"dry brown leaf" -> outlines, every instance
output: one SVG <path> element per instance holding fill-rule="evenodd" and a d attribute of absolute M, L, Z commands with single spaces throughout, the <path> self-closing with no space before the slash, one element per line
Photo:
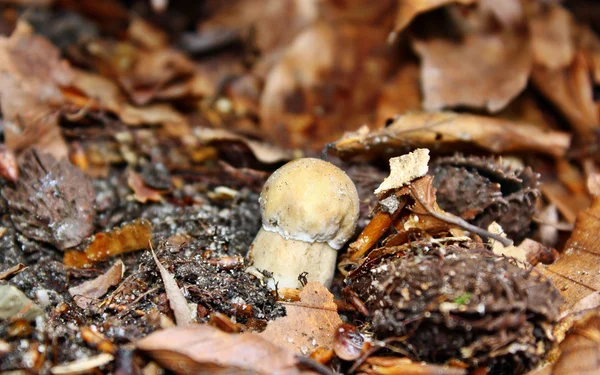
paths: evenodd
<path fill-rule="evenodd" d="M 420 147 L 438 150 L 455 152 L 464 147 L 472 151 L 473 145 L 494 153 L 519 152 L 536 152 L 561 157 L 566 153 L 570 143 L 570 136 L 566 133 L 555 131 L 545 131 L 528 124 L 475 115 L 445 112 L 435 113 L 409 113 L 399 117 L 386 128 L 370 131 L 364 127 L 356 132 L 347 134 L 340 140 L 334 144 L 334 148 L 342 157 L 349 157 L 358 154 L 390 154 L 395 155 Z"/>
<path fill-rule="evenodd" d="M 574 230 L 566 245 L 564 250 L 560 257 L 555 263 L 548 266 L 538 266 L 543 273 L 552 279 L 553 283 L 560 291 L 566 302 L 563 306 L 563 310 L 567 309 L 586 296 L 600 290 L 600 278 L 598 274 L 597 265 L 600 261 L 600 198 L 595 198 L 590 208 L 579 213 L 576 221 Z"/>
<path fill-rule="evenodd" d="M 129 171 L 129 175 L 127 180 L 129 187 L 133 190 L 134 194 L 134 199 L 141 203 L 145 203 L 149 201 L 154 202 L 158 202 L 162 201 L 161 191 L 157 190 L 146 185 L 141 175 L 133 171 Z"/>
<path fill-rule="evenodd" d="M 145 352 L 157 362 L 166 368 L 178 374 L 203 374 L 218 373 L 259 374 L 264 375 L 273 374 L 290 375 L 307 374 L 296 367 L 298 362 L 293 352 L 273 344 L 255 334 L 250 333 L 236 334 L 229 334 L 207 325 L 195 325 L 187 327 L 177 327 L 158 331 L 138 341 L 136 347 Z"/>
<path fill-rule="evenodd" d="M 195 133 L 200 141 L 207 144 L 218 142 L 229 141 L 239 142 L 246 145 L 254 155 L 258 161 L 268 164 L 291 160 L 293 157 L 293 153 L 289 150 L 284 149 L 270 144 L 252 140 L 232 132 L 225 129 L 196 128 Z"/>
<path fill-rule="evenodd" d="M 5 143 L 8 149 L 17 153 L 31 147 L 51 154 L 58 159 L 67 157 L 68 151 L 58 125 L 59 109 L 63 101 L 59 86 L 68 86 L 73 77 L 69 65 L 60 58 L 60 51 L 44 38 L 33 34 L 31 27 L 25 23 L 20 22 L 10 38 L 0 37 L 0 85 L 1 89 L 0 101 L 4 122 Z"/>
<path fill-rule="evenodd" d="M 543 8 L 532 17 L 529 21 L 533 54 L 535 63 L 550 69 L 559 69 L 564 68 L 570 65 L 575 55 L 575 44 L 573 38 L 575 23 L 573 17 L 568 11 L 558 4 L 549 4 L 548 7 Z"/>
<path fill-rule="evenodd" d="M 462 4 L 472 4 L 476 2 L 476 0 L 402 0 L 398 2 L 398 6 L 396 12 L 396 19 L 394 32 L 397 36 L 416 16 L 420 14 L 436 8 L 455 3 Z"/>
<path fill-rule="evenodd" d="M 419 66 L 415 63 L 409 63 L 402 66 L 394 76 L 388 80 L 382 90 L 377 104 L 375 124 L 375 128 L 383 127 L 387 120 L 394 118 L 397 115 L 406 113 L 410 111 L 416 111 L 421 109 L 421 94 L 419 82 Z"/>
<path fill-rule="evenodd" d="M 265 330 L 258 335 L 279 346 L 307 355 L 319 347 L 333 349 L 335 331 L 339 325 L 343 323 L 339 317 L 333 295 L 323 286 L 317 282 L 308 282 L 300 294 L 300 302 L 285 303 L 286 311 L 286 316 L 270 322 Z"/>
<path fill-rule="evenodd" d="M 412 44 L 421 58 L 421 82 L 424 98 L 423 107 L 428 110 L 438 110 L 449 107 L 466 106 L 477 108 L 485 108 L 492 113 L 502 109 L 526 87 L 531 70 L 532 58 L 528 39 L 523 35 L 511 32 L 483 35 L 468 35 L 459 44 L 445 39 L 417 40 Z"/>
<path fill-rule="evenodd" d="M 106 353 L 102 353 L 97 355 L 73 361 L 62 365 L 58 365 L 51 368 L 50 371 L 53 375 L 73 375 L 86 374 L 92 372 L 97 369 L 97 368 L 108 364 L 114 360 L 113 355 Z"/>
<path fill-rule="evenodd" d="M 541 182 L 540 189 L 543 195 L 558 208 L 559 212 L 564 216 L 567 222 L 574 223 L 577 216 L 581 211 L 587 209 L 591 203 L 590 197 L 586 194 L 577 194 L 570 190 L 565 185 L 558 181 L 549 180 Z"/>
<path fill-rule="evenodd" d="M 382 357 L 370 356 L 359 368 L 359 374 L 370 375 L 456 375 L 463 375 L 467 374 L 466 369 L 455 367 L 436 365 L 414 362 L 408 358 L 398 357 Z"/>
<path fill-rule="evenodd" d="M 536 65 L 532 72 L 532 80 L 535 85 L 540 91 L 544 95 L 562 112 L 576 132 L 583 137 L 593 137 L 594 132 L 600 127 L 600 119 L 599 110 L 594 101 L 593 94 L 593 83 L 590 74 L 590 66 L 589 62 L 583 53 L 579 52 L 575 56 L 571 64 L 567 67 L 563 69 L 553 70 Z"/>
<path fill-rule="evenodd" d="M 383 28 L 349 25 L 335 26 L 319 22 L 300 33 L 266 76 L 264 89 L 261 97 L 260 108 L 261 125 L 267 137 L 274 142 L 290 147 L 321 148 L 325 142 L 334 140 L 345 131 L 355 129 L 363 123 L 372 120 L 372 108 L 376 105 L 377 97 L 390 66 L 389 50 L 385 43 L 385 36 L 387 31 Z"/>
<path fill-rule="evenodd" d="M 128 38 L 149 50 L 156 50 L 167 46 L 168 40 L 168 36 L 163 32 L 150 24 L 140 17 L 134 15 L 128 27 L 127 34 Z"/>
<path fill-rule="evenodd" d="M 72 83 L 72 87 L 84 94 L 91 100 L 97 100 L 99 104 L 99 109 L 109 111 L 118 115 L 121 102 L 122 103 L 126 101 L 121 93 L 118 85 L 109 79 L 94 73 L 86 72 L 78 69 L 74 69 L 74 78 Z M 67 101 L 70 97 L 66 94 Z M 83 104 L 87 106 L 87 102 Z"/>
<path fill-rule="evenodd" d="M 121 119 L 125 124 L 133 126 L 148 125 L 166 125 L 164 126 L 187 124 L 188 122 L 186 118 L 169 104 L 162 103 L 160 104 L 154 104 L 142 107 L 137 107 L 127 104 L 122 104 L 119 113 Z"/>
<path fill-rule="evenodd" d="M 189 79 L 194 72 L 195 68 L 193 62 L 183 53 L 167 47 L 151 50 L 138 47 L 129 42 L 111 42 L 98 40 L 87 44 L 87 51 L 93 56 L 93 60 L 99 73 L 115 79 L 130 97 L 136 105 L 145 105 L 151 102 L 164 89 L 170 84 L 180 80 Z"/>
<path fill-rule="evenodd" d="M 178 326 L 186 327 L 192 324 L 192 315 L 186 299 L 180 289 L 172 274 L 169 273 L 162 265 L 151 247 L 152 256 L 160 272 L 164 285 L 166 294 L 169 301 L 169 304 L 175 316 L 175 321 Z"/>
<path fill-rule="evenodd" d="M 110 287 L 117 285 L 120 281 L 124 272 L 124 265 L 119 259 L 112 267 L 103 274 L 91 280 L 89 280 L 77 286 L 69 288 L 69 293 L 73 298 L 75 302 L 80 308 L 85 309 L 94 302 L 94 300 L 104 295 Z"/>
<path fill-rule="evenodd" d="M 556 362 L 540 370 L 527 374 L 530 375 L 562 375 L 566 374 L 589 375 L 594 375 L 600 373 L 600 315 L 598 311 L 587 315 L 576 323 L 573 329 L 560 344 L 560 355 Z"/>

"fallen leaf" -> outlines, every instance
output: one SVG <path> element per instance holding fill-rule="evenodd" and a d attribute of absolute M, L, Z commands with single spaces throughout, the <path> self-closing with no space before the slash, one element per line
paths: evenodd
<path fill-rule="evenodd" d="M 155 332 L 136 342 L 136 347 L 140 350 L 145 352 L 157 362 L 166 368 L 178 374 L 238 373 L 295 375 L 308 373 L 297 369 L 298 361 L 292 351 L 275 345 L 255 334 L 250 333 L 234 334 L 229 334 L 207 325 L 193 325 L 195 326 L 170 328 Z"/>
<path fill-rule="evenodd" d="M 58 365 L 51 368 L 50 371 L 53 375 L 71 375 L 86 374 L 92 372 L 99 367 L 106 365 L 113 361 L 114 359 L 113 355 L 106 353 L 102 353 L 97 355 L 86 358 L 76 360 L 62 365 Z"/>
<path fill-rule="evenodd" d="M 595 198 L 590 209 L 580 212 L 575 223 L 574 231 L 565 245 L 565 249 L 555 263 L 547 266 L 538 265 L 539 270 L 550 278 L 567 302 L 562 306 L 563 310 L 568 309 L 578 301 L 590 294 L 600 290 L 600 280 L 596 266 L 600 259 L 600 211 L 600 198 Z"/>
<path fill-rule="evenodd" d="M 396 18 L 394 32 L 394 36 L 399 34 L 417 15 L 446 5 L 455 3 L 467 5 L 475 3 L 477 0 L 403 0 L 398 2 L 398 6 L 396 12 Z"/>
<path fill-rule="evenodd" d="M 38 153 L 34 151 L 29 151 L 22 156 L 20 163 L 21 177 L 13 187 L 8 186 L 2 189 L 2 194 L 8 202 L 12 220 L 19 232 L 30 238 L 49 243 L 62 250 L 78 245 L 93 232 L 96 213 L 94 205 L 95 197 L 95 191 L 91 181 L 84 173 L 65 159 L 58 161 L 48 154 Z"/>
<path fill-rule="evenodd" d="M 300 293 L 300 302 L 285 303 L 286 311 L 286 316 L 270 322 L 265 330 L 258 335 L 274 344 L 305 355 L 310 353 L 319 347 L 333 350 L 335 331 L 342 322 L 337 312 L 337 308 L 332 294 L 318 282 L 308 282 Z"/>
<path fill-rule="evenodd" d="M 436 365 L 414 362 L 407 358 L 399 357 L 382 357 L 370 356 L 359 368 L 359 373 L 369 375 L 390 375 L 394 374 L 399 375 L 463 375 L 467 374 L 467 370 L 463 368 Z"/>
<path fill-rule="evenodd" d="M 429 153 L 429 149 L 416 149 L 415 151 L 389 160 L 390 170 L 390 174 L 374 192 L 377 195 L 384 195 L 391 190 L 397 189 L 409 183 L 415 179 L 426 175 L 428 171 Z"/>
<path fill-rule="evenodd" d="M 575 23 L 573 16 L 559 4 L 549 4 L 536 13 L 529 20 L 529 26 L 531 33 L 531 40 L 534 59 L 535 63 L 550 69 L 560 69 L 569 66 L 573 60 L 575 55 L 574 31 Z"/>
<path fill-rule="evenodd" d="M 512 32 L 481 35 L 468 35 L 459 43 L 443 39 L 417 40 L 413 42 L 414 49 L 421 58 L 421 83 L 424 97 L 423 108 L 427 110 L 438 110 L 451 107 L 466 106 L 476 108 L 484 108 L 491 112 L 496 112 L 502 109 L 522 91 L 527 84 L 531 70 L 532 59 L 528 40 L 522 35 Z"/>
<path fill-rule="evenodd" d="M 336 27 L 322 22 L 318 22 L 301 32 L 272 67 L 265 78 L 265 83 L 260 102 L 261 126 L 268 138 L 274 143 L 289 147 L 320 148 L 326 142 L 333 141 L 345 131 L 352 130 L 372 119 L 371 109 L 376 103 L 378 94 L 390 68 L 389 49 L 385 44 L 386 30 L 380 27 L 360 26 L 342 24 Z"/>
<path fill-rule="evenodd" d="M 591 137 L 600 127 L 600 119 L 599 110 L 595 103 L 593 95 L 593 85 L 589 63 L 582 52 L 578 52 L 570 65 L 563 69 L 554 70 L 535 65 L 532 74 L 532 81 L 539 91 L 555 105 L 556 105 L 572 126 L 576 133 L 583 137 Z"/>
<path fill-rule="evenodd" d="M 85 309 L 94 302 L 94 300 L 106 294 L 109 288 L 118 284 L 123 276 L 124 270 L 124 265 L 119 259 L 114 265 L 103 274 L 91 280 L 85 282 L 77 286 L 69 288 L 69 293 L 73 298 L 75 302 L 80 308 Z"/>
<path fill-rule="evenodd" d="M 153 104 L 142 107 L 138 107 L 127 104 L 120 105 L 119 115 L 121 119 L 125 124 L 133 126 L 150 125 L 163 125 L 167 126 L 173 124 L 187 124 L 187 119 L 182 114 L 177 111 L 169 104 L 162 103 L 160 104 Z"/>
<path fill-rule="evenodd" d="M 591 201 L 587 195 L 581 194 L 575 194 L 571 191 L 563 184 L 558 181 L 548 180 L 543 180 L 540 189 L 543 195 L 552 203 L 557 206 L 558 210 L 565 218 L 567 222 L 574 223 L 577 216 L 581 211 L 590 207 Z"/>
<path fill-rule="evenodd" d="M 162 199 L 161 191 L 150 187 L 145 184 L 143 179 L 137 172 L 129 171 L 127 180 L 129 187 L 133 190 L 134 194 L 134 199 L 141 203 L 145 203 L 149 201 L 154 202 L 160 202 Z"/>
<path fill-rule="evenodd" d="M 408 112 L 420 110 L 422 98 L 419 80 L 419 66 L 415 63 L 407 63 L 400 68 L 384 85 L 377 103 L 375 124 L 376 128 L 382 127 L 389 121 L 393 121 L 394 117 Z"/>
<path fill-rule="evenodd" d="M 162 265 L 151 247 L 152 256 L 160 272 L 164 285 L 166 294 L 169 301 L 169 305 L 174 313 L 176 324 L 183 327 L 188 326 L 192 323 L 192 316 L 187 301 L 176 282 L 173 275 L 168 272 Z"/>
<path fill-rule="evenodd" d="M 573 329 L 560 344 L 560 355 L 556 362 L 548 366 L 542 370 L 536 371 L 527 375 L 555 375 L 570 374 L 589 375 L 598 374 L 600 371 L 600 316 L 597 311 L 596 313 L 588 315 L 576 323 Z"/>
<path fill-rule="evenodd" d="M 2 92 L 0 103 L 5 124 L 5 142 L 8 149 L 18 153 L 30 147 L 35 147 L 51 154 L 59 159 L 67 156 L 68 150 L 58 125 L 59 108 L 63 101 L 59 87 L 68 86 L 73 78 L 69 65 L 61 59 L 59 50 L 43 37 L 34 34 L 32 28 L 24 22 L 19 22 L 10 38 L 0 37 L 0 85 Z"/>
<path fill-rule="evenodd" d="M 116 114 L 120 113 L 120 106 L 125 100 L 117 84 L 107 78 L 97 74 L 84 71 L 77 69 L 73 69 L 74 77 L 71 88 L 74 88 L 87 96 L 88 100 L 94 100 L 98 101 L 100 110 L 106 110 Z M 72 98 L 67 92 L 63 91 L 66 100 L 83 108 L 86 105 L 88 105 L 87 101 L 80 106 L 78 102 L 74 103 L 68 99 Z"/>
<path fill-rule="evenodd" d="M 294 154 L 289 150 L 285 149 L 266 143 L 253 140 L 234 133 L 225 129 L 195 128 L 194 130 L 195 134 L 200 141 L 208 145 L 219 142 L 227 141 L 231 142 L 232 141 L 241 143 L 247 146 L 259 162 L 269 164 L 292 160 Z"/>
<path fill-rule="evenodd" d="M 370 131 L 366 127 L 356 132 L 347 134 L 334 144 L 334 150 L 344 158 L 356 155 L 381 154 L 394 156 L 420 147 L 434 149 L 438 152 L 450 151 L 455 152 L 464 147 L 471 150 L 468 146 L 476 146 L 493 153 L 520 152 L 535 152 L 560 157 L 566 153 L 570 143 L 570 136 L 566 133 L 555 131 L 546 131 L 528 124 L 482 116 L 449 112 L 422 113 L 416 112 L 400 116 L 386 128 Z"/>

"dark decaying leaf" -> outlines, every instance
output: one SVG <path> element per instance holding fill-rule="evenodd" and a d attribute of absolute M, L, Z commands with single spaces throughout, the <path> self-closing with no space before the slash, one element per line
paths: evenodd
<path fill-rule="evenodd" d="M 96 214 L 94 206 L 95 198 L 95 192 L 91 182 L 85 174 L 66 160 L 56 161 L 51 155 L 29 151 L 20 160 L 21 177 L 14 187 L 5 187 L 1 192 L 7 200 L 10 208 L 11 218 L 17 229 L 27 237 L 37 240 L 50 243 L 62 250 L 78 245 L 92 233 L 94 220 Z"/>
<path fill-rule="evenodd" d="M 529 168 L 514 170 L 501 164 L 502 161 L 489 158 L 457 156 L 436 159 L 432 164 L 429 173 L 434 176 L 434 185 L 437 190 L 437 201 L 441 208 L 448 212 L 458 215 L 469 222 L 483 228 L 487 228 L 494 221 L 498 223 L 509 237 L 518 240 L 522 239 L 528 234 L 535 210 L 536 201 L 540 194 L 538 187 L 538 176 Z"/>
<path fill-rule="evenodd" d="M 76 304 L 81 308 L 85 309 L 98 298 L 104 295 L 111 286 L 117 285 L 120 281 L 124 272 L 124 264 L 119 260 L 107 271 L 103 274 L 93 279 L 76 286 L 69 288 L 69 293 L 73 298 Z"/>
<path fill-rule="evenodd" d="M 293 352 L 275 345 L 252 333 L 234 334 L 229 334 L 207 325 L 197 325 L 186 327 L 176 327 L 156 332 L 138 341 L 136 347 L 145 352 L 157 362 L 166 368 L 178 374 L 277 374 L 286 375 L 307 374 L 311 372 L 301 371 L 298 367 L 298 361 Z"/>

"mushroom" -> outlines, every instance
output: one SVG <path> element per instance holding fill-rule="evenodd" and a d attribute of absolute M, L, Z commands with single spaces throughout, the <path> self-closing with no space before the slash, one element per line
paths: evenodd
<path fill-rule="evenodd" d="M 318 281 L 328 287 L 332 282 L 338 250 L 345 244 L 354 233 L 359 213 L 359 199 L 355 185 L 343 171 L 331 163 L 316 158 L 302 158 L 290 162 L 280 168 L 271 175 L 264 186 L 259 200 L 262 218 L 262 227 L 250 247 L 249 256 L 255 268 L 267 270 L 273 275 L 268 284 L 273 290 L 276 285 L 285 288 L 299 288 L 301 275 L 305 276 L 307 281 Z"/>

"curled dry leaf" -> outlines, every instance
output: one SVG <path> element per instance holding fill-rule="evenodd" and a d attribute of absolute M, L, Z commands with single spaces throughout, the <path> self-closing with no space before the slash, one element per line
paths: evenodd
<path fill-rule="evenodd" d="M 485 108 L 492 113 L 502 109 L 522 91 L 527 84 L 531 69 L 532 61 L 529 42 L 524 36 L 513 32 L 504 32 L 495 34 L 466 36 L 459 44 L 445 39 L 433 39 L 425 41 L 414 41 L 413 46 L 421 58 L 421 82 L 424 96 L 423 107 L 428 110 L 438 110 L 451 107 L 466 106 L 477 108 Z"/>
<path fill-rule="evenodd" d="M 342 139 L 334 143 L 334 149 L 341 157 L 348 158 L 355 155 L 375 154 L 392 155 L 409 151 L 420 147 L 434 149 L 441 152 L 446 151 L 456 151 L 462 148 L 475 146 L 494 153 L 519 152 L 535 152 L 560 157 L 566 153 L 570 143 L 570 137 L 567 133 L 542 130 L 535 126 L 517 122 L 482 116 L 449 112 L 438 112 L 434 113 L 410 113 L 400 116 L 386 128 L 370 131 L 366 128 L 362 128 L 355 132 L 346 134 Z"/>
<path fill-rule="evenodd" d="M 8 149 L 4 145 L 0 145 L 0 176 L 13 183 L 14 183 L 18 180 L 19 174 L 18 164 L 14 152 Z"/>
<path fill-rule="evenodd" d="M 74 298 L 75 302 L 80 308 L 85 309 L 94 302 L 94 300 L 106 294 L 109 288 L 118 284 L 123 276 L 124 270 L 124 265 L 119 259 L 112 267 L 103 274 L 95 278 L 74 287 L 69 288 L 69 294 Z"/>
<path fill-rule="evenodd" d="M 394 374 L 413 375 L 463 375 L 467 374 L 466 369 L 460 368 L 454 368 L 447 366 L 434 365 L 414 362 L 407 358 L 391 357 L 379 357 L 373 356 L 366 359 L 366 361 L 359 368 L 359 373 L 367 375 L 390 375 Z"/>
<path fill-rule="evenodd" d="M 104 261 L 113 256 L 129 252 L 147 248 L 149 242 L 152 238 L 152 227 L 150 222 L 142 219 L 131 222 L 106 232 L 96 234 L 90 244 L 86 247 L 84 251 L 72 250 L 66 250 L 63 261 L 66 267 L 83 268 L 91 267 L 94 263 Z"/>
<path fill-rule="evenodd" d="M 188 123 L 187 119 L 182 114 L 177 111 L 169 104 L 162 103 L 160 104 L 153 104 L 142 107 L 138 107 L 127 104 L 122 105 L 119 112 L 119 115 L 121 119 L 125 124 L 133 126 L 150 125 L 179 125 Z"/>
<path fill-rule="evenodd" d="M 574 328 L 560 344 L 560 356 L 554 364 L 539 372 L 535 372 L 531 375 L 543 374 L 554 375 L 570 374 L 587 375 L 599 374 L 600 370 L 600 314 L 596 313 L 585 316 L 581 321 L 576 323 Z"/>
<path fill-rule="evenodd" d="M 593 136 L 594 132 L 600 127 L 600 119 L 599 110 L 593 98 L 593 84 L 590 69 L 589 61 L 582 52 L 578 52 L 570 65 L 563 69 L 553 70 L 539 66 L 535 66 L 532 73 L 532 80 L 534 84 L 540 91 L 545 96 L 560 110 L 577 133 L 584 137 Z"/>
<path fill-rule="evenodd" d="M 108 364 L 114 360 L 113 355 L 106 353 L 102 353 L 97 355 L 82 359 L 79 359 L 62 365 L 58 365 L 51 368 L 50 371 L 53 375 L 73 375 L 84 374 L 92 372 L 97 369 L 97 368 Z"/>
<path fill-rule="evenodd" d="M 210 144 L 221 142 L 238 142 L 247 146 L 259 162 L 269 164 L 291 160 L 293 157 L 293 153 L 289 150 L 284 149 L 270 144 L 252 140 L 224 129 L 196 128 L 195 133 L 198 139 L 203 143 Z"/>
<path fill-rule="evenodd" d="M 342 322 L 338 314 L 333 295 L 323 286 L 317 282 L 308 282 L 300 294 L 300 302 L 284 303 L 286 310 L 286 316 L 269 322 L 265 331 L 261 332 L 259 336 L 279 346 L 307 355 L 320 347 L 332 349 L 334 345 L 334 338 L 336 330 Z"/>
<path fill-rule="evenodd" d="M 169 301 L 169 304 L 174 314 L 177 325 L 182 326 L 189 326 L 192 322 L 192 317 L 190 309 L 188 306 L 187 301 L 176 282 L 173 275 L 169 273 L 159 261 L 153 249 L 151 248 L 153 258 L 160 272 L 160 274 L 164 284 L 166 294 Z"/>
<path fill-rule="evenodd" d="M 297 367 L 298 361 L 293 351 L 275 345 L 255 334 L 250 333 L 234 334 L 229 334 L 207 325 L 196 325 L 187 327 L 177 327 L 158 331 L 138 341 L 135 347 L 145 352 L 157 362 L 166 368 L 178 374 L 207 373 L 251 373 L 264 375 L 271 374 L 291 375 L 308 374 Z"/>
<path fill-rule="evenodd" d="M 30 151 L 23 155 L 20 164 L 21 176 L 14 187 L 6 187 L 1 191 L 9 205 L 12 220 L 18 230 L 26 236 L 33 239 L 50 243 L 62 250 L 78 245 L 92 233 L 96 212 L 94 207 L 95 193 L 92 183 L 83 172 L 66 160 L 57 161 L 50 155 Z"/>
<path fill-rule="evenodd" d="M 577 302 L 589 294 L 600 291 L 600 280 L 596 266 L 600 260 L 600 199 L 596 198 L 589 209 L 580 212 L 575 223 L 574 230 L 558 260 L 553 264 L 546 266 L 538 265 L 539 270 L 551 278 L 554 284 L 560 291 L 566 302 L 562 307 L 563 310 L 568 309 Z"/>
<path fill-rule="evenodd" d="M 420 14 L 436 8 L 455 3 L 464 4 L 472 4 L 476 2 L 476 0 L 404 0 L 398 2 L 397 11 L 396 9 L 395 35 L 399 34 L 416 16 Z"/>
<path fill-rule="evenodd" d="M 148 186 L 144 183 L 144 179 L 137 173 L 130 170 L 127 181 L 129 186 L 133 191 L 135 200 L 141 203 L 145 203 L 148 201 L 155 202 L 159 202 L 163 199 L 161 193 L 164 192 L 153 188 Z"/>

